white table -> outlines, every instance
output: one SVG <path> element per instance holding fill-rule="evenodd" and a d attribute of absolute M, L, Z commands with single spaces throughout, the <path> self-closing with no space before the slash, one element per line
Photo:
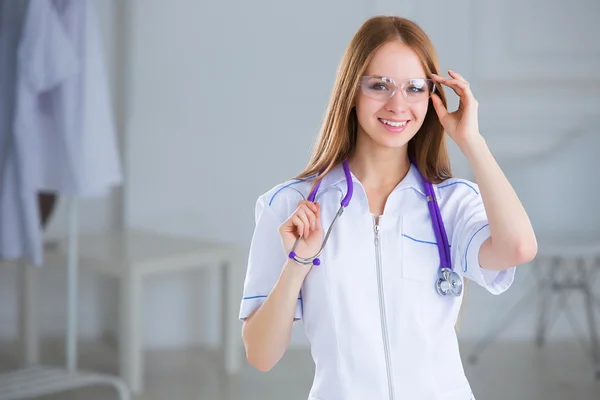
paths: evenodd
<path fill-rule="evenodd" d="M 133 230 L 124 232 L 112 232 L 90 235 L 81 235 L 78 240 L 79 263 L 81 271 L 92 271 L 117 278 L 119 282 L 119 339 L 120 373 L 134 395 L 143 391 L 144 360 L 142 342 L 142 300 L 143 286 L 147 277 L 211 267 L 221 267 L 221 296 L 223 315 L 221 319 L 221 327 L 224 368 L 227 373 L 235 373 L 239 368 L 242 355 L 241 325 L 238 319 L 239 304 L 243 281 L 243 262 L 239 250 L 231 245 L 141 231 Z M 26 351 L 31 359 L 36 360 L 37 345 L 28 341 L 33 348 Z M 31 316 L 25 316 L 24 321 L 32 320 Z M 25 286 L 32 289 L 35 284 L 29 284 Z M 33 297 L 36 290 L 29 290 Z M 60 249 L 67 250 L 61 244 Z"/>

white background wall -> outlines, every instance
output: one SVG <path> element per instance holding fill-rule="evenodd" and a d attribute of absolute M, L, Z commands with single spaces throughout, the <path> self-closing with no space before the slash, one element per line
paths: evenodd
<path fill-rule="evenodd" d="M 378 13 L 393 13 L 415 19 L 430 35 L 439 52 L 442 69 L 453 68 L 469 79 L 480 104 L 480 128 L 530 213 L 539 235 L 600 235 L 600 212 L 594 201 L 600 194 L 594 178 L 600 141 L 595 125 L 600 110 L 599 29 L 591 23 L 600 15 L 600 2 L 581 0 L 564 3 L 529 0 L 496 2 L 492 0 L 420 1 L 415 0 L 267 2 L 175 0 L 169 3 L 159 0 L 96 0 L 104 37 L 115 107 L 120 120 L 127 180 L 125 188 L 106 199 L 87 201 L 82 205 L 82 231 L 110 229 L 122 224 L 235 242 L 247 251 L 253 228 L 254 203 L 258 195 L 298 172 L 306 163 L 324 112 L 339 60 L 351 37 L 365 18 Z M 190 278 L 186 275 L 151 281 L 145 292 L 144 330 L 147 347 L 168 347 L 216 343 L 219 310 L 215 306 L 218 296 L 215 273 Z M 531 268 L 523 267 L 513 290 L 496 298 L 470 284 L 461 333 L 466 338 L 480 337 L 497 317 L 532 287 Z M 84 274 L 81 278 L 82 295 L 80 329 L 83 337 L 92 338 L 116 328 L 116 282 Z M 48 266 L 42 273 L 43 326 L 47 335 L 60 334 L 64 325 L 65 273 L 59 266 Z M 16 269 L 9 266 L 0 269 L 0 339 L 16 336 Z M 535 316 L 533 309 L 508 330 L 506 337 L 531 338 Z M 470 178 L 469 166 L 455 146 L 450 145 L 455 174 Z M 47 233 L 51 237 L 65 234 L 65 215 L 62 203 Z M 551 337 L 573 337 L 570 327 L 561 318 Z M 299 324 L 294 333 L 293 345 L 306 345 Z"/>

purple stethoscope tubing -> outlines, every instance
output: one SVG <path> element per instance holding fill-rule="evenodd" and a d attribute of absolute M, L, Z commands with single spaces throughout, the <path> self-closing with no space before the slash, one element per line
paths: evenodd
<path fill-rule="evenodd" d="M 298 257 L 295 252 L 302 237 L 297 238 L 288 256 L 289 258 L 294 260 L 297 264 L 306 265 L 312 264 L 317 266 L 321 264 L 319 258 L 323 251 L 331 233 L 333 227 L 338 218 L 342 215 L 344 210 L 349 204 L 353 194 L 353 182 L 347 160 L 343 160 L 343 168 L 345 173 L 347 185 L 347 193 L 340 203 L 340 207 L 326 233 L 322 244 L 317 254 L 311 257 Z M 320 180 L 315 186 L 308 197 L 308 201 L 315 202 L 316 195 L 322 181 Z"/>
<path fill-rule="evenodd" d="M 433 188 L 432 184 L 428 182 L 424 177 L 423 180 L 424 186 L 433 226 L 435 236 L 440 257 L 440 269 L 452 269 L 451 262 L 449 245 L 444 224 L 442 219 L 441 214 Z"/>
<path fill-rule="evenodd" d="M 423 183 L 430 215 L 438 249 L 440 260 L 440 277 L 437 281 L 437 290 L 442 296 L 451 293 L 455 296 L 462 294 L 462 282 L 459 276 L 452 269 L 450 249 L 446 231 L 432 184 L 419 172 Z M 297 238 L 288 256 L 289 258 L 302 265 L 320 265 L 320 257 L 330 236 L 333 226 L 344 210 L 349 204 L 353 194 L 353 182 L 347 160 L 343 160 L 343 167 L 346 178 L 347 186 L 347 193 L 340 203 L 340 207 L 327 231 L 322 244 L 317 254 L 311 257 L 299 257 L 295 252 L 302 237 Z M 321 183 L 320 180 L 309 194 L 308 201 L 314 202 Z M 411 157 L 411 163 L 415 164 Z"/>

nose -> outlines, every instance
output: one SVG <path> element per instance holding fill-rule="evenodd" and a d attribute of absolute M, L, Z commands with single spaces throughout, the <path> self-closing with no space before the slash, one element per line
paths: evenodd
<path fill-rule="evenodd" d="M 391 98 L 389 98 L 385 106 L 386 110 L 387 111 L 395 113 L 401 113 L 409 109 L 408 103 L 404 97 L 401 89 L 398 89 Z"/>

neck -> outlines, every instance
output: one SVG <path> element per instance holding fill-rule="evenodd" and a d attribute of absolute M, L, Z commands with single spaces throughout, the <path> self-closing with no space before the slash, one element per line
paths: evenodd
<path fill-rule="evenodd" d="M 398 185 L 404 178 L 407 174 L 410 168 L 410 163 L 407 152 L 406 146 L 398 149 L 381 148 L 376 151 L 363 148 L 357 147 L 349 159 L 349 165 L 353 173 L 365 188 L 370 188 L 378 190 L 385 189 L 392 189 Z"/>

